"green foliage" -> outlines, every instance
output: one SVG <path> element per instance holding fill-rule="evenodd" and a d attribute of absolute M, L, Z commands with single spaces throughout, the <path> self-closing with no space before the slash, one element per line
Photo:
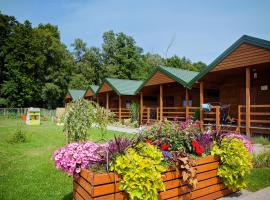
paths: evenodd
<path fill-rule="evenodd" d="M 131 118 L 132 122 L 137 121 L 138 123 L 139 119 L 140 108 L 139 104 L 132 102 L 130 107 L 131 113 Z"/>
<path fill-rule="evenodd" d="M 161 152 L 155 147 L 148 144 L 140 143 L 133 148 L 129 148 L 124 155 L 121 155 L 116 158 L 115 163 L 111 165 L 111 170 L 115 170 L 119 174 L 122 176 L 120 183 L 120 189 L 126 191 L 129 195 L 131 200 L 147 200 L 158 199 L 158 191 L 163 191 L 165 188 L 162 179 L 161 173 L 165 172 L 166 168 L 162 165 L 163 157 Z"/>
<path fill-rule="evenodd" d="M 252 137 L 251 140 L 253 144 L 257 144 L 268 145 L 270 144 L 270 140 L 266 137 L 260 136 L 254 136 L 256 137 Z"/>
<path fill-rule="evenodd" d="M 221 165 L 218 170 L 218 174 L 221 178 L 223 182 L 226 186 L 234 191 L 243 189 L 247 187 L 247 178 L 252 168 L 252 155 L 248 151 L 244 145 L 242 141 L 236 138 L 230 138 L 226 137 L 222 139 L 220 146 L 216 145 L 212 148 L 211 154 L 219 156 L 221 160 Z"/>
<path fill-rule="evenodd" d="M 264 152 L 263 152 L 259 154 L 254 154 L 253 158 L 252 162 L 253 160 L 253 166 L 256 168 L 270 167 L 270 152 L 269 150 Z"/>
<path fill-rule="evenodd" d="M 67 139 L 67 143 L 71 142 L 72 141 L 84 141 L 86 140 L 87 132 L 94 124 L 98 126 L 101 130 L 101 139 L 103 139 L 108 124 L 112 121 L 113 117 L 113 113 L 106 109 L 93 102 L 88 101 L 83 99 L 80 99 L 71 103 L 70 103 L 65 113 L 64 126 L 64 131 L 66 135 Z"/>
<path fill-rule="evenodd" d="M 6 99 L 4 106 L 15 107 L 41 107 L 54 108 L 59 106 L 63 106 L 63 99 L 68 87 L 73 88 L 86 88 L 91 84 L 100 84 L 105 77 L 136 79 L 146 79 L 154 68 L 159 65 L 165 65 L 178 68 L 199 71 L 204 68 L 205 64 L 201 62 L 193 63 L 184 57 L 174 56 L 170 58 L 164 58 L 157 54 L 153 54 L 149 53 L 143 54 L 143 49 L 137 45 L 134 38 L 121 32 L 117 33 L 110 31 L 104 32 L 103 39 L 102 48 L 94 47 L 88 47 L 84 41 L 77 38 L 72 45 L 73 51 L 69 52 L 67 48 L 60 40 L 60 33 L 57 26 L 49 24 L 41 24 L 34 28 L 28 20 L 21 24 L 14 17 L 0 14 L 0 92 L 1 98 Z"/>
<path fill-rule="evenodd" d="M 9 143 L 14 144 L 19 143 L 23 143 L 27 142 L 27 138 L 25 130 L 21 127 L 23 126 L 17 124 L 17 127 L 14 134 L 12 136 L 8 141 Z"/>

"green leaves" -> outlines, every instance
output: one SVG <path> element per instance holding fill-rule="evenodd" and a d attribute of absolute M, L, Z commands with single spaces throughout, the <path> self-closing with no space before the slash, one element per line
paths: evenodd
<path fill-rule="evenodd" d="M 252 168 L 252 156 L 247 150 L 242 141 L 236 138 L 228 138 L 226 137 L 222 139 L 220 146 L 216 145 L 213 148 L 211 152 L 212 155 L 216 155 L 220 157 L 221 161 L 221 165 L 218 170 L 218 174 L 222 179 L 223 182 L 226 186 L 234 191 L 240 190 L 247 187 L 247 182 L 246 180 Z"/>
<path fill-rule="evenodd" d="M 104 134 L 105 134 L 108 123 L 112 121 L 113 117 L 113 113 L 106 109 L 93 102 L 89 102 L 89 101 L 82 99 L 80 99 L 71 103 L 70 103 L 65 114 L 64 129 L 67 139 L 67 144 L 71 141 L 85 141 L 86 139 L 87 131 L 91 128 L 93 124 L 97 125 L 102 131 L 101 139 L 103 139 Z"/>
<path fill-rule="evenodd" d="M 117 157 L 114 164 L 111 165 L 111 170 L 115 170 L 118 174 L 122 175 L 120 182 L 120 189 L 126 191 L 130 195 L 130 199 L 135 200 L 158 200 L 158 191 L 163 191 L 165 188 L 162 179 L 161 173 L 165 172 L 166 168 L 161 165 L 163 158 L 162 153 L 154 146 L 148 144 L 140 143 L 133 148 L 129 148 L 125 154 Z"/>

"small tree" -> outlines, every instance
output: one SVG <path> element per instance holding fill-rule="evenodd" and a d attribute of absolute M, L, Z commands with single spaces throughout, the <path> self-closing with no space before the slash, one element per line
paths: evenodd
<path fill-rule="evenodd" d="M 131 118 L 132 122 L 133 122 L 137 121 L 138 123 L 139 119 L 139 108 L 140 110 L 139 104 L 132 102 L 131 107 L 130 105 L 131 113 Z"/>
<path fill-rule="evenodd" d="M 104 109 L 94 102 L 91 102 L 83 99 L 79 99 L 79 100 L 73 102 L 69 105 L 65 114 L 64 125 L 64 131 L 66 135 L 66 140 L 68 144 L 72 141 L 85 141 L 87 136 L 87 132 L 93 125 L 97 125 L 101 130 L 102 134 L 101 133 L 101 138 L 103 138 L 105 132 L 108 124 L 112 119 L 113 118 L 113 114 L 108 110 Z"/>

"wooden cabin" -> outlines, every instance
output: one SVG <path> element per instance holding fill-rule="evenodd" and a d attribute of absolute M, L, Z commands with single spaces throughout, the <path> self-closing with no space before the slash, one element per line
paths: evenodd
<path fill-rule="evenodd" d="M 270 133 L 270 57 L 270 41 L 268 41 L 244 35 L 226 50 L 203 71 L 188 84 L 191 86 L 200 80 L 201 89 L 200 98 L 201 103 L 209 103 L 215 106 L 208 112 L 204 112 L 201 116 L 201 124 L 208 125 L 214 125 L 218 128 L 221 126 L 235 128 L 250 135 L 251 132 L 256 133 Z M 225 111 L 221 109 L 227 107 Z M 221 112 L 226 112 L 225 114 Z"/>
<path fill-rule="evenodd" d="M 199 109 L 200 102 L 199 101 L 199 88 L 194 88 L 190 90 L 187 87 L 188 83 L 195 77 L 200 73 L 197 72 L 169 67 L 162 66 L 158 66 L 152 73 L 146 81 L 140 86 L 136 92 L 140 94 L 140 108 L 141 118 L 140 122 L 149 124 L 150 123 L 159 120 L 167 119 L 170 120 L 185 120 L 191 116 L 195 116 L 195 112 Z"/>
<path fill-rule="evenodd" d="M 95 101 L 95 96 L 97 91 L 99 87 L 98 85 L 90 85 L 86 91 L 85 90 L 84 98 L 91 101 Z"/>
<path fill-rule="evenodd" d="M 75 100 L 77 100 L 81 98 L 84 98 L 84 95 L 86 91 L 85 90 L 73 89 L 68 89 L 68 91 L 64 98 L 65 104 L 67 104 L 72 101 Z"/>
<path fill-rule="evenodd" d="M 115 113 L 116 117 L 120 120 L 126 118 L 130 118 L 131 116 L 130 109 L 131 103 L 139 103 L 139 97 L 140 96 L 136 95 L 136 91 L 142 83 L 142 81 L 133 80 L 121 79 L 110 78 L 106 78 L 102 84 L 100 86 L 96 93 L 96 99 L 97 101 L 100 105 L 105 107 Z"/>
<path fill-rule="evenodd" d="M 231 46 L 200 73 L 192 72 L 184 70 L 166 67 L 158 67 L 145 82 L 141 85 L 137 91 L 140 95 L 141 115 L 141 123 L 149 123 L 156 120 L 171 119 L 184 120 L 189 117 L 194 117 L 194 114 L 199 111 L 199 115 L 201 127 L 208 126 L 213 126 L 218 129 L 239 130 L 250 135 L 251 132 L 256 133 L 270 133 L 270 47 L 270 41 L 268 41 L 248 36 L 243 36 Z M 204 105 L 210 105 L 210 111 L 204 109 Z"/>

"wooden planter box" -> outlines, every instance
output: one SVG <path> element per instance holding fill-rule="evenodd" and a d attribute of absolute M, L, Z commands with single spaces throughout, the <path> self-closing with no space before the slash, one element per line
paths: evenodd
<path fill-rule="evenodd" d="M 196 189 L 191 192 L 181 177 L 181 173 L 173 169 L 164 173 L 163 180 L 166 190 L 159 193 L 159 199 L 182 200 L 196 199 L 205 200 L 216 199 L 227 195 L 233 192 L 226 188 L 217 175 L 217 169 L 219 165 L 219 158 L 211 156 L 208 156 L 197 160 L 197 174 L 198 184 Z M 73 185 L 73 200 L 121 200 L 128 199 L 128 195 L 124 192 L 119 190 L 119 181 L 120 177 L 113 174 L 115 173 L 106 173 L 100 174 L 94 173 L 88 170 L 82 170 L 78 178 L 74 178 Z"/>

